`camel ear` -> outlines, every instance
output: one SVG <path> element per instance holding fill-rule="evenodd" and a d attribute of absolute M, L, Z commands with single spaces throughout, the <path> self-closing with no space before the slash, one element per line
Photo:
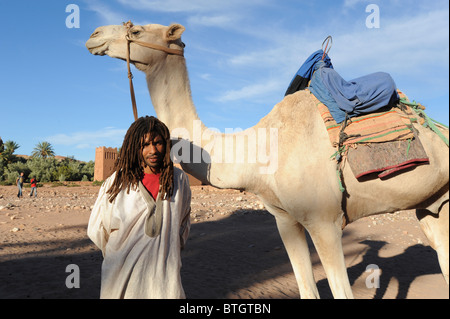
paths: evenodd
<path fill-rule="evenodd" d="M 166 35 L 167 40 L 172 41 L 174 41 L 180 39 L 182 34 L 185 30 L 185 27 L 179 24 L 173 24 L 168 27 L 168 29 Z"/>

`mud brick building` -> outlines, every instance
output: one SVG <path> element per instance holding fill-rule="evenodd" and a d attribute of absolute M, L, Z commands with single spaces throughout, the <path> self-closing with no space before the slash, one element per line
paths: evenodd
<path fill-rule="evenodd" d="M 103 181 L 111 175 L 113 171 L 114 164 L 118 156 L 117 148 L 106 148 L 105 146 L 96 148 L 94 178 L 95 181 Z"/>

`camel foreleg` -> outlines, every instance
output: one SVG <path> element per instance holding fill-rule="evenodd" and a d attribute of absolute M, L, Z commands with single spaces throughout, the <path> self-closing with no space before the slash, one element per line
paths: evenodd
<path fill-rule="evenodd" d="M 305 228 L 293 218 L 285 212 L 279 213 L 274 213 L 272 209 L 272 213 L 276 218 L 277 226 L 290 260 L 296 279 L 298 285 L 301 299 L 320 299 L 313 273 L 310 254 L 305 234 Z"/>
<path fill-rule="evenodd" d="M 325 271 L 334 298 L 339 299 L 353 299 L 353 295 L 346 268 L 342 245 L 342 221 L 326 221 L 322 220 L 319 222 L 315 222 L 307 226 L 307 229 L 313 241 Z"/>

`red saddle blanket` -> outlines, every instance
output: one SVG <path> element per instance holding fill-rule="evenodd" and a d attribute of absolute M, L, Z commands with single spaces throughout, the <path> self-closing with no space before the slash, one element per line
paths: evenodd
<path fill-rule="evenodd" d="M 403 109 L 395 107 L 390 110 L 351 118 L 348 122 L 344 132 L 350 137 L 343 142 L 345 148 L 342 154 L 349 164 L 355 177 L 359 179 L 376 173 L 379 178 L 391 177 L 395 174 L 418 165 L 429 164 L 429 159 L 419 139 L 414 132 L 412 123 L 417 122 L 417 118 L 408 105 Z M 316 104 L 322 117 L 333 147 L 337 147 L 339 143 L 339 137 L 342 125 L 335 122 L 327 107 L 322 103 L 311 93 L 312 97 Z M 402 92 L 398 91 L 401 98 L 406 97 Z"/>

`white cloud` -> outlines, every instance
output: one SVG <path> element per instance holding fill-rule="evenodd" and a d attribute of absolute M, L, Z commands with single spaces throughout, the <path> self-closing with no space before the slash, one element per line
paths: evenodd
<path fill-rule="evenodd" d="M 213 15 L 209 16 L 201 15 L 203 16 L 197 15 L 195 16 L 189 16 L 187 20 L 190 25 L 197 26 L 218 27 L 222 28 L 226 28 L 236 24 L 237 20 L 238 20 L 236 16 L 228 15 Z"/>
<path fill-rule="evenodd" d="M 330 53 L 333 61 L 340 68 L 354 68 L 360 71 L 377 70 L 404 74 L 409 72 L 428 71 L 433 67 L 448 67 L 448 11 L 434 11 L 425 13 L 421 13 L 413 17 L 398 18 L 394 20 L 383 19 L 380 29 L 376 30 L 362 28 L 355 32 L 348 34 L 341 33 L 334 37 L 334 47 Z M 352 45 L 344 45 L 348 43 Z"/>
<path fill-rule="evenodd" d="M 348 7 L 352 8 L 359 4 L 360 3 L 368 3 L 374 0 L 345 0 L 344 5 L 344 7 Z"/>
<path fill-rule="evenodd" d="M 120 13 L 113 10 L 108 6 L 98 1 L 94 0 L 90 0 L 86 2 L 88 10 L 92 11 L 98 14 L 102 20 L 102 23 L 107 24 L 112 24 L 116 25 L 126 21 L 128 21 L 127 16 L 126 14 Z"/>
<path fill-rule="evenodd" d="M 380 29 L 368 29 L 364 24 L 359 27 L 343 25 L 334 29 L 333 35 L 333 46 L 330 52 L 330 56 L 337 71 L 361 76 L 368 72 L 370 73 L 379 71 L 392 72 L 405 75 L 415 72 L 429 72 L 432 67 L 448 67 L 449 48 L 448 44 L 449 30 L 449 12 L 444 10 L 423 12 L 419 12 L 414 16 L 408 16 L 392 18 L 383 18 Z M 289 70 L 293 74 L 310 54 L 321 48 L 322 40 L 318 34 L 303 32 L 286 36 L 290 32 L 277 29 L 264 31 L 268 44 L 233 55 L 229 52 L 230 56 L 227 60 L 227 65 L 234 67 L 262 69 L 278 68 L 279 72 L 285 72 Z"/>
<path fill-rule="evenodd" d="M 231 57 L 228 61 L 230 65 L 237 67 L 244 67 L 253 66 L 264 65 L 264 67 L 272 67 L 279 64 L 280 60 L 279 57 L 283 56 L 283 52 L 285 52 L 285 46 L 280 48 L 261 50 L 251 52 L 247 52 Z"/>
<path fill-rule="evenodd" d="M 53 145 L 72 146 L 79 149 L 83 149 L 102 146 L 113 145 L 121 145 L 126 132 L 126 130 L 112 127 L 108 127 L 97 131 L 89 131 L 75 132 L 71 134 L 58 134 L 44 138 L 48 141 Z"/>
<path fill-rule="evenodd" d="M 207 81 L 211 80 L 211 74 L 207 73 L 203 73 L 205 74 L 200 74 L 199 77 L 204 80 Z"/>
<path fill-rule="evenodd" d="M 252 99 L 267 95 L 268 94 L 280 91 L 280 88 L 285 84 L 274 80 L 270 80 L 263 83 L 258 83 L 246 86 L 240 89 L 236 90 L 230 90 L 226 92 L 216 99 L 220 102 L 227 102 L 241 100 Z"/>
<path fill-rule="evenodd" d="M 88 149 L 92 147 L 90 144 L 80 144 L 75 147 L 78 149 Z"/>
<path fill-rule="evenodd" d="M 169 12 L 167 13 L 183 12 L 187 13 L 194 12 L 220 12 L 227 11 L 232 12 L 246 7 L 265 4 L 269 0 L 249 0 L 245 1 L 237 0 L 217 1 L 207 0 L 188 0 L 190 1 L 182 0 L 116 0 L 120 3 L 125 6 L 140 10 L 145 10 L 157 12 Z"/>
<path fill-rule="evenodd" d="M 118 2 L 125 6 L 128 6 L 134 9 L 153 11 L 160 12 L 172 12 L 170 13 L 179 12 L 206 11 L 210 11 L 211 1 L 207 0 L 180 1 L 178 0 L 118 0 Z"/>

